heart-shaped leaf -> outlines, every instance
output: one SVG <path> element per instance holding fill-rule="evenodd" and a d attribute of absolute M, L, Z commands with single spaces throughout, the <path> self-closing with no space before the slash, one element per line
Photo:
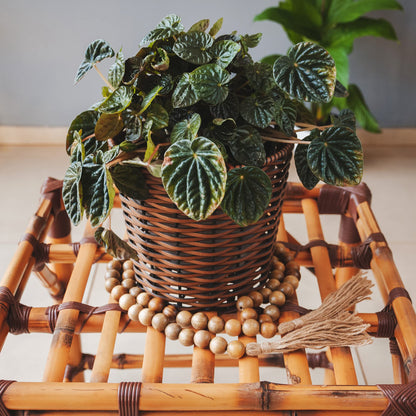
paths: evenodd
<path fill-rule="evenodd" d="M 253 125 L 261 128 L 265 128 L 270 125 L 270 121 L 271 122 L 275 113 L 275 103 L 273 99 L 268 96 L 259 95 L 259 96 L 252 95 L 242 100 L 240 108 L 240 113 L 244 120 Z"/>
<path fill-rule="evenodd" d="M 172 95 L 172 104 L 174 108 L 178 108 L 185 107 L 192 105 L 199 101 L 198 95 L 194 87 L 193 77 L 188 73 L 184 73 L 178 82 L 174 91 Z"/>
<path fill-rule="evenodd" d="M 196 138 L 201 124 L 201 118 L 199 114 L 195 113 L 189 118 L 176 123 L 172 130 L 171 135 L 171 142 L 174 143 L 180 140 L 192 140 Z"/>
<path fill-rule="evenodd" d="M 76 117 L 72 122 L 69 128 L 66 139 L 66 149 L 69 156 L 74 139 L 73 135 L 75 131 L 77 132 L 81 131 L 81 139 L 84 139 L 90 135 L 94 134 L 95 126 L 99 118 L 100 114 L 95 111 L 88 110 L 76 116 Z"/>
<path fill-rule="evenodd" d="M 143 173 L 143 168 L 141 167 L 128 164 L 118 164 L 111 167 L 110 170 L 111 176 L 114 182 L 114 183 L 121 193 L 128 197 L 138 200 L 145 200 L 148 196 L 148 190 Z"/>
<path fill-rule="evenodd" d="M 121 85 L 108 97 L 97 107 L 97 111 L 110 114 L 119 113 L 126 109 L 130 105 L 134 92 L 133 88 L 129 86 Z"/>
<path fill-rule="evenodd" d="M 294 155 L 294 159 L 297 173 L 299 178 L 306 189 L 310 190 L 314 188 L 318 184 L 319 180 L 313 173 L 309 167 L 307 159 L 308 145 L 304 144 L 298 144 L 295 151 Z M 307 138 L 303 139 L 303 141 L 311 141 L 315 135 L 319 137 L 319 130 L 315 128 Z"/>
<path fill-rule="evenodd" d="M 114 63 L 109 69 L 108 76 L 108 80 L 111 85 L 115 88 L 117 88 L 120 84 L 123 78 L 125 72 L 125 68 L 124 57 L 121 50 L 116 54 L 116 59 Z"/>
<path fill-rule="evenodd" d="M 254 90 L 264 92 L 264 93 L 270 91 L 275 85 L 272 68 L 269 64 L 257 62 L 249 65 L 245 68 L 245 74 L 249 82 L 249 84 Z"/>
<path fill-rule="evenodd" d="M 146 113 L 146 119 L 152 121 L 152 131 L 158 130 L 164 128 L 168 126 L 169 119 L 169 115 L 166 109 L 159 103 L 153 102 L 149 108 Z"/>
<path fill-rule="evenodd" d="M 125 140 L 130 141 L 128 142 L 133 142 L 137 140 L 141 137 L 142 131 L 142 122 L 139 116 L 128 108 L 121 113 L 123 121 L 125 128 Z"/>
<path fill-rule="evenodd" d="M 179 17 L 173 14 L 167 16 L 158 24 L 156 28 L 146 35 L 141 42 L 141 45 L 145 45 L 154 41 L 166 39 L 172 36 L 176 36 L 184 30 L 184 26 L 183 26 Z"/>
<path fill-rule="evenodd" d="M 84 205 L 86 213 L 90 220 L 92 226 L 97 226 L 103 222 L 108 216 L 113 204 L 115 193 L 111 176 L 104 163 L 102 152 L 99 151 L 95 157 L 92 155 L 85 160 L 82 173 L 82 185 Z"/>
<path fill-rule="evenodd" d="M 146 95 L 142 102 L 141 107 L 139 114 L 141 114 L 145 111 L 146 111 L 153 101 L 159 94 L 163 87 L 161 85 L 157 85 Z"/>
<path fill-rule="evenodd" d="M 113 257 L 120 260 L 138 259 L 137 253 L 127 242 L 123 240 L 115 234 L 112 230 L 103 228 L 104 227 L 98 227 L 95 233 L 95 238 L 97 242 L 105 247 L 107 253 Z"/>
<path fill-rule="evenodd" d="M 239 44 L 231 40 L 222 40 L 214 43 L 210 50 L 213 59 L 216 64 L 225 69 L 232 61 L 241 48 Z"/>
<path fill-rule="evenodd" d="M 78 161 L 72 163 L 67 170 L 65 176 L 64 176 L 62 193 L 64 205 L 69 217 L 74 225 L 78 225 L 81 220 L 83 215 L 82 196 L 82 186 L 81 182 L 82 172 L 82 163 Z"/>
<path fill-rule="evenodd" d="M 289 49 L 287 56 L 283 56 L 277 59 L 273 67 L 273 74 L 276 82 L 279 87 L 296 99 L 315 102 L 329 102 L 334 93 L 336 78 L 336 72 L 334 60 L 326 50 L 320 46 L 312 42 L 302 42 L 295 45 Z"/>
<path fill-rule="evenodd" d="M 332 123 L 335 127 L 346 127 L 352 129 L 354 132 L 356 129 L 356 119 L 354 113 L 349 109 L 342 109 L 338 115 L 334 114 L 331 115 L 331 119 Z"/>
<path fill-rule="evenodd" d="M 294 126 L 296 121 L 297 115 L 297 108 L 295 103 L 289 99 L 282 96 L 277 98 L 275 102 L 275 110 L 276 108 L 274 119 L 280 130 L 284 132 L 287 136 L 293 136 L 294 132 Z"/>
<path fill-rule="evenodd" d="M 108 57 L 113 57 L 115 53 L 109 44 L 105 40 L 99 39 L 89 44 L 86 50 L 84 60 L 80 65 L 77 73 L 75 79 L 75 84 L 97 63 Z"/>
<path fill-rule="evenodd" d="M 210 23 L 209 19 L 203 19 L 199 21 L 191 26 L 191 27 L 188 31 L 188 33 L 193 32 L 205 32 L 205 30 L 209 27 L 209 23 Z"/>
<path fill-rule="evenodd" d="M 356 185 L 360 183 L 362 177 L 363 165 L 363 154 L 361 144 L 353 130 L 345 127 L 330 127 L 322 132 L 318 137 L 314 138 L 308 147 L 307 158 L 309 166 L 314 175 L 326 183 L 337 186 Z"/>
<path fill-rule="evenodd" d="M 199 65 L 206 64 L 211 60 L 212 56 L 209 50 L 213 43 L 213 39 L 210 35 L 203 32 L 193 32 L 182 35 L 178 38 L 173 47 L 173 52 L 178 56 L 184 60 L 191 63 Z"/>
<path fill-rule="evenodd" d="M 103 113 L 100 117 L 95 127 L 95 138 L 100 141 L 105 141 L 114 137 L 119 133 L 120 133 L 124 126 L 123 121 L 120 114 L 107 114 Z"/>
<path fill-rule="evenodd" d="M 233 156 L 238 162 L 244 165 L 248 165 L 261 167 L 265 164 L 266 158 L 266 154 L 260 133 L 257 129 L 249 125 L 240 126 L 236 129 L 232 140 L 228 144 L 228 145 Z"/>
<path fill-rule="evenodd" d="M 192 141 L 186 140 L 182 140 L 172 144 L 166 152 L 162 168 L 162 181 L 166 191 L 171 199 L 183 213 L 197 221 L 207 218 L 220 204 L 224 196 L 227 172 L 224 160 L 219 149 L 213 142 L 206 138 L 199 137 Z"/>
<path fill-rule="evenodd" d="M 251 166 L 244 166 L 246 167 L 232 169 L 228 173 L 225 196 L 220 206 L 230 218 L 240 226 L 246 226 L 257 222 L 262 216 L 270 201 L 272 193 L 272 186 L 269 176 L 259 168 Z"/>
<path fill-rule="evenodd" d="M 226 99 L 222 102 L 216 105 L 210 107 L 210 111 L 213 116 L 217 118 L 223 119 L 227 119 L 231 118 L 233 119 L 237 119 L 240 113 L 240 106 L 239 99 L 235 94 L 230 91 Z"/>
<path fill-rule="evenodd" d="M 227 98 L 228 92 L 228 83 L 230 79 L 230 73 L 216 64 L 207 64 L 209 65 L 204 65 L 197 68 L 191 73 L 194 88 L 199 98 L 205 101 L 206 103 L 214 105 L 221 103 Z"/>

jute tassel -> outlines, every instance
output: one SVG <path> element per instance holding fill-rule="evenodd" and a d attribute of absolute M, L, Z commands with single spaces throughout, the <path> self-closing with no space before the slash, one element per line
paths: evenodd
<path fill-rule="evenodd" d="M 246 354 L 250 356 L 256 356 L 262 354 L 273 353 L 277 352 L 284 353 L 294 351 L 302 348 L 321 349 L 327 347 L 354 346 L 363 345 L 371 343 L 371 337 L 367 334 L 366 330 L 370 325 L 364 324 L 361 318 L 348 312 L 343 312 L 336 317 L 331 319 L 306 325 L 287 334 L 278 341 L 274 342 L 251 343 L 246 346 Z"/>
<path fill-rule="evenodd" d="M 369 299 L 371 294 L 371 288 L 373 284 L 362 271 L 357 274 L 338 289 L 327 296 L 319 308 L 291 321 L 282 323 L 278 327 L 278 332 L 282 335 L 309 324 L 317 322 L 321 323 L 335 318 L 342 312 L 349 310 L 354 307 L 356 303 L 363 301 L 361 300 Z"/>

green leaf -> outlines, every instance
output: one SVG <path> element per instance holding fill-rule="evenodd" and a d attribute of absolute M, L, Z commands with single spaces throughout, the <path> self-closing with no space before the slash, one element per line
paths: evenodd
<path fill-rule="evenodd" d="M 247 34 L 240 37 L 240 41 L 245 48 L 253 48 L 257 46 L 260 42 L 262 37 L 262 33 L 256 33 L 258 34 L 249 35 Z"/>
<path fill-rule="evenodd" d="M 229 92 L 227 98 L 222 102 L 216 105 L 210 107 L 210 111 L 212 115 L 216 118 L 227 119 L 231 118 L 233 119 L 237 119 L 240 113 L 240 102 L 238 97 L 233 92 Z"/>
<path fill-rule="evenodd" d="M 121 113 L 123 122 L 125 127 L 125 140 L 132 142 L 136 141 L 141 138 L 142 130 L 142 122 L 139 116 L 128 108 Z"/>
<path fill-rule="evenodd" d="M 141 107 L 139 114 L 141 114 L 145 111 L 146 111 L 153 101 L 159 94 L 163 87 L 164 86 L 158 85 L 157 85 L 146 95 L 142 102 Z"/>
<path fill-rule="evenodd" d="M 69 217 L 74 225 L 78 225 L 81 220 L 83 215 L 82 196 L 82 186 L 81 182 L 82 170 L 82 163 L 78 161 L 72 163 L 68 168 L 64 177 L 62 193 L 64 205 Z"/>
<path fill-rule="evenodd" d="M 314 188 L 318 184 L 319 180 L 313 173 L 309 167 L 307 159 L 308 145 L 304 144 L 298 144 L 294 154 L 294 158 L 297 174 L 303 185 L 306 189 L 310 190 Z M 308 141 L 312 140 L 314 136 L 319 136 L 319 130 L 315 128 L 308 137 L 301 141 Z"/>
<path fill-rule="evenodd" d="M 213 43 L 213 39 L 210 35 L 203 32 L 192 32 L 183 35 L 179 37 L 173 46 L 173 52 L 178 56 L 184 60 L 191 63 L 195 64 L 200 65 L 207 63 L 211 60 L 212 56 L 209 50 Z"/>
<path fill-rule="evenodd" d="M 362 177 L 363 163 L 363 154 L 361 144 L 353 130 L 343 127 L 330 127 L 322 132 L 319 136 L 314 138 L 308 147 L 307 156 L 307 160 L 310 168 L 314 175 L 326 183 L 337 186 L 356 185 L 360 183 Z"/>
<path fill-rule="evenodd" d="M 108 80 L 111 85 L 115 88 L 117 88 L 120 84 L 123 78 L 125 72 L 125 68 L 124 57 L 121 50 L 116 54 L 116 59 L 114 63 L 109 69 L 108 76 Z"/>
<path fill-rule="evenodd" d="M 294 126 L 296 121 L 297 115 L 297 108 L 295 103 L 289 99 L 287 99 L 284 97 L 278 97 L 275 103 L 275 112 L 274 119 L 279 128 L 283 132 L 288 136 L 293 136 L 294 132 Z"/>
<path fill-rule="evenodd" d="M 127 242 L 123 240 L 115 234 L 112 230 L 103 228 L 104 227 L 98 227 L 95 232 L 95 238 L 97 242 L 105 247 L 107 253 L 113 257 L 120 260 L 127 260 L 132 259 L 139 260 L 136 252 Z"/>
<path fill-rule="evenodd" d="M 356 119 L 354 113 L 349 109 L 342 109 L 338 115 L 334 114 L 331 115 L 331 121 L 335 128 L 336 127 L 346 127 L 352 129 L 354 132 L 356 129 Z"/>
<path fill-rule="evenodd" d="M 194 87 L 194 81 L 192 76 L 188 73 L 184 73 L 178 82 L 174 91 L 172 95 L 172 104 L 174 108 L 187 107 L 194 104 L 199 101 L 198 95 Z"/>
<path fill-rule="evenodd" d="M 209 27 L 209 23 L 210 23 L 209 19 L 203 19 L 199 21 L 191 26 L 191 27 L 188 31 L 188 33 L 193 32 L 205 32 L 205 30 Z"/>
<path fill-rule="evenodd" d="M 227 71 L 216 64 L 207 64 L 209 65 L 204 65 L 197 68 L 191 73 L 192 76 L 194 88 L 199 98 L 209 104 L 215 105 L 221 103 L 227 98 L 228 92 L 228 83 L 230 79 L 230 75 Z"/>
<path fill-rule="evenodd" d="M 69 128 L 66 139 L 66 149 L 69 156 L 72 146 L 74 139 L 73 133 L 81 131 L 81 139 L 84 139 L 90 135 L 94 134 L 95 126 L 100 116 L 99 112 L 88 110 L 90 111 L 85 111 L 78 115 L 76 117 L 72 122 Z"/>
<path fill-rule="evenodd" d="M 371 11 L 378 10 L 392 9 L 399 10 L 403 9 L 401 5 L 395 0 L 344 0 L 332 0 L 329 7 L 327 19 L 329 24 L 348 22 L 352 21 Z"/>
<path fill-rule="evenodd" d="M 212 126 L 209 132 L 210 133 L 210 137 L 222 143 L 229 143 L 234 137 L 236 130 L 236 123 L 234 119 L 230 118 L 226 119 L 213 119 Z"/>
<path fill-rule="evenodd" d="M 99 151 L 96 157 L 90 157 L 86 159 L 83 167 L 82 178 L 82 184 L 84 205 L 92 226 L 97 226 L 103 222 L 107 217 L 113 206 L 115 192 L 111 176 L 104 163 L 102 152 Z"/>
<path fill-rule="evenodd" d="M 221 40 L 214 43 L 210 50 L 212 57 L 216 64 L 225 69 L 232 61 L 241 48 L 239 44 L 231 40 Z"/>
<path fill-rule="evenodd" d="M 173 14 L 170 14 L 163 19 L 157 26 L 157 27 L 145 36 L 141 42 L 141 46 L 158 40 L 162 40 L 180 34 L 184 30 L 184 26 L 183 26 L 179 17 Z"/>
<path fill-rule="evenodd" d="M 271 97 L 259 95 L 259 96 L 252 95 L 252 96 L 246 98 L 241 102 L 240 111 L 241 115 L 245 121 L 257 127 L 264 128 L 268 127 L 275 114 L 275 102 Z"/>
<path fill-rule="evenodd" d="M 342 98 L 340 97 L 344 98 L 348 96 L 348 91 L 346 87 L 337 80 L 335 85 L 334 96 L 335 97 Z"/>
<path fill-rule="evenodd" d="M 270 64 L 256 62 L 251 65 L 247 66 L 245 70 L 245 74 L 250 85 L 253 90 L 261 92 L 267 92 L 271 90 L 275 85 L 272 66 L 268 65 Z"/>
<path fill-rule="evenodd" d="M 245 167 L 232 169 L 228 173 L 225 196 L 220 206 L 230 218 L 240 226 L 246 226 L 257 222 L 262 216 L 270 201 L 272 193 L 272 184 L 267 174 L 257 167 Z"/>
<path fill-rule="evenodd" d="M 122 163 L 115 165 L 110 168 L 110 173 L 114 183 L 121 193 L 126 196 L 138 200 L 145 200 L 149 194 L 148 190 L 143 173 L 143 168 L 136 166 Z"/>
<path fill-rule="evenodd" d="M 146 119 L 152 121 L 152 130 L 155 131 L 167 127 L 169 122 L 169 115 L 167 111 L 161 104 L 154 102 L 153 101 L 151 105 L 147 111 L 146 115 Z"/>
<path fill-rule="evenodd" d="M 105 41 L 101 39 L 98 39 L 89 44 L 86 50 L 84 60 L 80 65 L 77 73 L 75 79 L 75 84 L 97 63 L 108 57 L 113 57 L 115 53 L 109 44 Z"/>
<path fill-rule="evenodd" d="M 196 138 L 201 124 L 201 118 L 199 114 L 195 113 L 189 118 L 176 123 L 172 130 L 171 135 L 171 142 L 174 143 L 180 140 L 192 140 Z"/>
<path fill-rule="evenodd" d="M 80 132 L 74 131 L 73 134 L 73 142 L 71 148 L 71 155 L 70 159 L 71 163 L 76 162 L 76 161 L 83 162 L 86 156 L 84 143 L 83 142 L 79 133 Z"/>
<path fill-rule="evenodd" d="M 233 156 L 236 160 L 238 162 L 244 165 L 255 166 L 261 167 L 265 164 L 266 158 L 266 154 L 260 133 L 257 129 L 249 125 L 243 125 L 245 126 L 240 126 L 236 129 L 232 140 L 227 143 Z"/>
<path fill-rule="evenodd" d="M 106 165 L 107 164 L 114 160 L 120 153 L 120 146 L 118 145 L 116 145 L 107 151 L 103 153 L 103 161 Z"/>
<path fill-rule="evenodd" d="M 227 171 L 224 160 L 219 149 L 213 142 L 206 138 L 199 137 L 192 141 L 186 140 L 182 140 L 172 144 L 166 152 L 162 168 L 162 181 L 168 195 L 181 211 L 191 218 L 198 221 L 207 218 L 220 204 L 224 195 L 227 175 Z"/>
<path fill-rule="evenodd" d="M 97 111 L 104 113 L 110 114 L 119 113 L 126 109 L 130 104 L 133 97 L 134 91 L 132 87 L 128 86 L 121 85 L 108 97 L 98 106 Z"/>
<path fill-rule="evenodd" d="M 152 68 L 156 70 L 157 71 L 164 71 L 168 70 L 170 63 L 170 59 L 168 53 L 165 49 L 161 48 L 157 48 L 153 62 L 151 64 Z"/>
<path fill-rule="evenodd" d="M 215 22 L 209 32 L 209 33 L 213 38 L 219 32 L 222 26 L 223 22 L 223 18 L 220 18 Z"/>
<path fill-rule="evenodd" d="M 147 144 L 145 153 L 144 157 L 144 161 L 147 162 L 151 162 L 153 159 L 156 155 L 154 155 L 156 147 L 151 137 L 151 132 L 153 132 L 149 129 L 147 134 L 147 138 L 146 140 Z"/>
<path fill-rule="evenodd" d="M 273 74 L 276 82 L 279 87 L 296 99 L 315 102 L 329 102 L 333 96 L 336 78 L 336 72 L 334 60 L 325 49 L 312 42 L 302 42 L 290 48 L 286 56 L 283 56 L 277 59 L 273 68 Z"/>
<path fill-rule="evenodd" d="M 114 137 L 119 133 L 120 133 L 124 126 L 122 119 L 119 114 L 102 114 L 99 119 L 95 127 L 95 136 L 97 140 L 101 141 L 105 141 Z"/>
<path fill-rule="evenodd" d="M 348 58 L 349 50 L 344 45 L 340 45 L 337 47 L 328 47 L 327 49 L 330 54 L 335 61 L 336 71 L 336 77 L 339 82 L 346 86 L 349 84 L 349 56 Z M 335 95 L 336 85 L 335 87 L 334 93 Z"/>
<path fill-rule="evenodd" d="M 363 128 L 371 132 L 378 133 L 381 131 L 377 121 L 370 111 L 359 88 L 355 84 L 350 84 L 348 88 L 349 95 L 346 99 L 347 106 L 353 111 L 356 117 L 357 121 L 361 126 Z"/>

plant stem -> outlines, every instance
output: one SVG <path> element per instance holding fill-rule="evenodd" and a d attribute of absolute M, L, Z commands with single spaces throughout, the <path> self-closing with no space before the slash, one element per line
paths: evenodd
<path fill-rule="evenodd" d="M 93 66 L 95 70 L 96 70 L 98 74 L 102 79 L 108 87 L 112 93 L 114 90 L 114 88 L 108 81 L 102 73 L 95 64 Z"/>
<path fill-rule="evenodd" d="M 277 142 L 284 143 L 301 144 L 308 145 L 312 142 L 308 141 L 305 141 L 294 138 L 286 138 L 288 139 L 282 138 L 274 138 L 266 136 L 261 136 L 262 139 L 266 141 Z"/>
<path fill-rule="evenodd" d="M 150 164 L 153 159 L 153 158 L 158 151 L 161 146 L 167 146 L 171 144 L 170 142 L 168 143 L 161 143 L 156 146 L 153 152 L 147 162 L 148 166 Z"/>

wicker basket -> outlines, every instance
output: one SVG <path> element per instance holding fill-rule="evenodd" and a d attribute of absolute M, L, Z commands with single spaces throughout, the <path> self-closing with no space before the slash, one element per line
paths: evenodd
<path fill-rule="evenodd" d="M 267 279 L 269 271 L 269 265 L 273 252 L 273 242 L 275 241 L 293 145 L 286 145 L 277 153 L 267 158 L 266 164 L 263 169 L 271 179 L 273 187 L 271 202 L 263 217 L 255 224 L 247 227 L 239 227 L 219 208 L 206 220 L 197 222 L 184 215 L 168 197 L 159 179 L 147 174 L 146 178 L 151 196 L 144 201 L 138 201 L 121 195 L 122 206 L 130 244 L 136 249 L 139 259 L 135 264 L 136 278 L 145 290 L 181 307 L 195 310 L 219 308 L 223 310 L 233 308 L 237 297 L 248 293 Z"/>

